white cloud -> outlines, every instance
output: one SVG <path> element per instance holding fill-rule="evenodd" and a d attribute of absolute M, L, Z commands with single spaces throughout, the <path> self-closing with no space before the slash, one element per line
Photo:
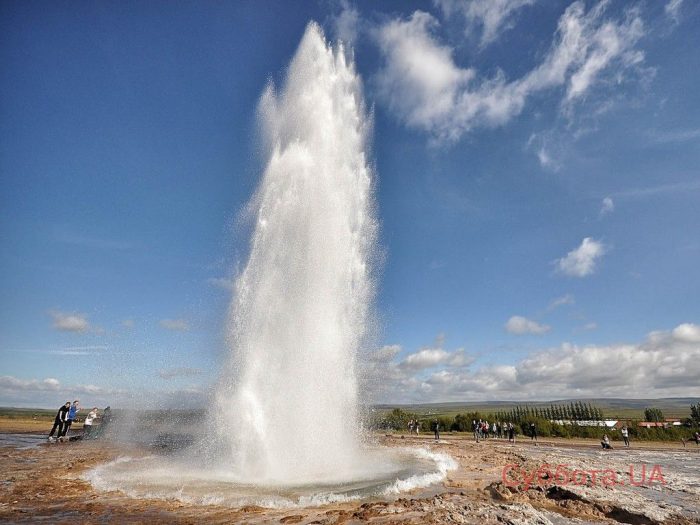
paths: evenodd
<path fill-rule="evenodd" d="M 508 82 L 504 73 L 500 70 L 490 79 L 479 78 L 474 68 L 461 68 L 454 61 L 452 47 L 439 43 L 433 32 L 439 22 L 428 13 L 416 10 L 410 18 L 389 21 L 376 32 L 385 64 L 375 79 L 378 95 L 406 126 L 426 130 L 436 141 L 454 141 L 475 126 L 500 126 L 521 112 L 529 96 L 543 90 L 565 86 L 566 93 L 562 102 L 562 110 L 569 115 L 575 103 L 586 96 L 607 69 L 619 79 L 624 78 L 624 72 L 640 64 L 645 57 L 634 46 L 644 33 L 642 21 L 637 11 L 629 9 L 621 20 L 604 17 L 607 2 L 603 1 L 586 12 L 583 2 L 574 2 L 561 16 L 551 48 L 540 64 L 519 79 Z M 539 151 L 540 161 L 545 165 L 553 161 L 544 148 Z"/>
<path fill-rule="evenodd" d="M 385 362 L 393 360 L 394 357 L 400 353 L 401 349 L 401 345 L 385 345 L 385 346 L 369 355 L 369 359 L 376 362 Z"/>
<path fill-rule="evenodd" d="M 47 378 L 42 380 L 36 379 L 22 379 L 11 376 L 0 376 L 0 391 L 4 390 L 21 391 L 57 391 L 60 387 L 60 382 L 54 378 Z"/>
<path fill-rule="evenodd" d="M 176 367 L 174 368 L 162 369 L 158 371 L 158 375 L 163 379 L 169 380 L 178 377 L 191 377 L 199 375 L 202 373 L 202 369 L 187 367 Z"/>
<path fill-rule="evenodd" d="M 565 343 L 557 347 L 532 353 L 514 364 L 500 365 L 487 365 L 475 368 L 457 367 L 446 365 L 427 370 L 413 370 L 393 361 L 382 365 L 382 385 L 381 398 L 383 402 L 438 402 L 495 399 L 557 399 L 575 397 L 655 397 L 700 396 L 700 384 L 696 381 L 700 374 L 700 325 L 683 324 L 670 331 L 653 332 L 641 343 L 581 346 Z"/>
<path fill-rule="evenodd" d="M 121 324 L 124 328 L 128 328 L 129 329 L 134 327 L 135 325 L 135 323 L 133 319 L 124 319 Z"/>
<path fill-rule="evenodd" d="M 190 328 L 188 321 L 184 319 L 164 319 L 160 321 L 160 326 L 166 329 L 173 331 L 188 331 Z"/>
<path fill-rule="evenodd" d="M 556 164 L 550 156 L 545 147 L 546 146 L 541 146 L 537 153 L 538 159 L 542 167 L 549 168 L 555 168 Z"/>
<path fill-rule="evenodd" d="M 612 198 L 608 196 L 603 199 L 601 205 L 599 215 L 602 217 L 608 214 L 613 212 L 615 207 L 614 202 Z"/>
<path fill-rule="evenodd" d="M 556 298 L 551 301 L 547 309 L 549 311 L 555 310 L 561 306 L 568 305 L 572 305 L 575 303 L 575 299 L 573 295 L 569 294 L 564 295 Z"/>
<path fill-rule="evenodd" d="M 518 335 L 531 334 L 541 335 L 551 330 L 551 327 L 547 325 L 538 323 L 521 316 L 512 316 L 506 323 L 504 327 L 507 332 Z"/>
<path fill-rule="evenodd" d="M 700 343 L 700 325 L 693 324 L 689 323 L 685 323 L 678 326 L 672 331 L 672 335 L 676 340 L 689 343 Z"/>
<path fill-rule="evenodd" d="M 68 313 L 55 310 L 51 310 L 49 313 L 53 320 L 53 328 L 60 331 L 64 331 L 80 333 L 86 332 L 90 329 L 90 325 L 85 315 L 77 313 Z"/>
<path fill-rule="evenodd" d="M 569 252 L 566 256 L 555 261 L 557 270 L 566 275 L 576 277 L 584 277 L 593 273 L 599 260 L 606 253 L 606 248 L 603 243 L 588 237 L 583 239 L 581 245 L 577 248 Z"/>
<path fill-rule="evenodd" d="M 667 16 L 673 20 L 677 24 L 680 20 L 680 10 L 682 6 L 683 0 L 669 0 L 666 4 L 664 9 Z"/>
<path fill-rule="evenodd" d="M 446 18 L 451 18 L 456 15 L 463 17 L 466 23 L 465 34 L 469 35 L 473 33 L 480 27 L 482 31 L 480 45 L 484 47 L 498 38 L 500 32 L 509 29 L 513 26 L 513 14 L 522 7 L 533 4 L 535 0 L 435 0 L 435 4 L 441 8 Z"/>
<path fill-rule="evenodd" d="M 408 355 L 403 361 L 399 363 L 399 366 L 406 369 L 417 371 L 435 367 L 439 365 L 444 365 L 460 367 L 466 365 L 471 362 L 471 358 L 466 355 L 464 350 L 460 349 L 450 352 L 440 348 L 424 348 L 416 352 Z"/>

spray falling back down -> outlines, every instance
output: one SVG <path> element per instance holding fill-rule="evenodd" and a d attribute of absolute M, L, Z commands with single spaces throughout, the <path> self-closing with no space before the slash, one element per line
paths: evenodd
<path fill-rule="evenodd" d="M 282 90 L 277 94 L 270 85 L 260 102 L 260 116 L 269 156 L 263 177 L 252 203 L 257 214 L 248 263 L 237 282 L 229 329 L 232 356 L 217 390 L 217 427 L 237 476 L 259 483 L 295 483 L 338 479 L 357 469 L 360 452 L 357 406 L 356 354 L 366 335 L 367 317 L 373 297 L 370 264 L 376 241 L 376 221 L 373 214 L 372 175 L 366 154 L 371 123 L 363 104 L 361 80 L 341 47 L 329 48 L 318 25 L 310 23 L 292 61 Z"/>

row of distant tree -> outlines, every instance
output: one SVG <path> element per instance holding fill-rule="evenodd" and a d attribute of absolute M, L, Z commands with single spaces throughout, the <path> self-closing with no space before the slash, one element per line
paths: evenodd
<path fill-rule="evenodd" d="M 436 421 L 441 431 L 472 432 L 472 422 L 480 419 L 495 422 L 511 422 L 515 424 L 517 434 L 528 435 L 530 423 L 535 423 L 539 436 L 574 437 L 598 437 L 607 430 L 599 427 L 576 425 L 575 421 L 602 421 L 604 417 L 601 409 L 589 403 L 573 402 L 567 404 L 552 405 L 545 407 L 517 406 L 509 410 L 490 413 L 471 412 L 458 414 L 454 416 L 421 415 L 396 408 L 389 412 L 376 414 L 370 422 L 372 428 L 384 430 L 407 431 L 410 421 L 416 421 L 421 432 L 433 432 Z M 690 431 L 688 427 L 700 427 L 700 403 L 691 405 L 691 417 L 683 421 L 683 427 L 640 429 L 633 421 L 629 428 L 631 436 L 639 439 L 664 440 L 688 437 Z M 665 417 L 660 409 L 651 407 L 644 411 L 645 420 L 663 422 Z M 567 424 L 559 424 L 559 420 Z"/>
<path fill-rule="evenodd" d="M 551 421 L 603 421 L 603 413 L 598 407 L 594 406 L 590 403 L 585 403 L 577 401 L 568 404 L 552 405 L 548 407 L 541 407 L 517 406 L 508 411 L 498 411 L 493 414 L 494 420 L 519 423 L 525 420 L 539 419 L 543 419 Z"/>

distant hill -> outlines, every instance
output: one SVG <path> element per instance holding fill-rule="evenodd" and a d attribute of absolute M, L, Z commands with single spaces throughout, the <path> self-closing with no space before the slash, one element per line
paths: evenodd
<path fill-rule="evenodd" d="M 551 405 L 560 405 L 578 401 L 591 404 L 601 409 L 607 419 L 626 418 L 643 419 L 644 408 L 653 407 L 661 409 L 665 417 L 690 417 L 690 405 L 700 402 L 700 398 L 688 397 L 682 398 L 634 399 L 604 398 L 565 399 L 547 401 L 505 401 L 450 402 L 442 403 L 414 404 L 378 404 L 373 407 L 378 410 L 390 410 L 396 408 L 421 414 L 442 415 L 452 415 L 462 412 L 477 412 L 487 413 L 502 410 L 508 410 L 518 405 L 533 407 L 547 407 Z"/>

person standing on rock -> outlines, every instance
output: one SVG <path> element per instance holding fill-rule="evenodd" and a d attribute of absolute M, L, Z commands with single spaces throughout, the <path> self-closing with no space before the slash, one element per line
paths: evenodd
<path fill-rule="evenodd" d="M 56 430 L 58 430 L 57 438 L 62 436 L 64 426 L 67 419 L 67 415 L 71 406 L 70 401 L 68 401 L 59 408 L 54 421 L 54 424 L 48 436 L 48 441 L 53 441 L 53 435 Z"/>

